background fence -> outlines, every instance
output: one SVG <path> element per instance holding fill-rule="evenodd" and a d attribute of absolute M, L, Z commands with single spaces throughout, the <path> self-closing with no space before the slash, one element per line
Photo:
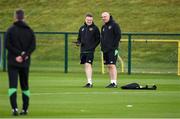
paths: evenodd
<path fill-rule="evenodd" d="M 178 56 L 178 50 L 180 46 L 179 38 L 180 34 L 172 33 L 122 33 L 122 39 L 120 43 L 120 55 L 123 61 L 124 67 L 124 72 L 129 74 L 134 73 L 175 73 L 179 72 L 180 65 Z M 41 71 L 66 72 L 64 73 L 71 72 L 83 72 L 83 66 L 80 66 L 79 61 L 79 47 L 75 46 L 72 42 L 77 40 L 77 32 L 36 32 L 37 43 L 37 47 L 36 51 L 32 54 L 32 60 L 31 71 Z M 4 72 L 6 69 L 6 51 L 4 47 L 5 32 L 0 32 L 1 50 L 1 68 Z M 96 48 L 95 56 L 93 66 L 95 72 L 102 72 L 102 64 L 100 47 Z M 122 72 L 122 65 L 119 60 L 117 63 L 118 72 Z"/>
<path fill-rule="evenodd" d="M 2 45 L 1 34 L 0 35 L 0 67 L 2 67 Z"/>

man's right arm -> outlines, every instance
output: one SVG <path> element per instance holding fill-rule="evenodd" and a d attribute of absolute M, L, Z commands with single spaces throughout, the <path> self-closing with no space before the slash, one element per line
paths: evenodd
<path fill-rule="evenodd" d="M 81 27 L 79 30 L 78 37 L 76 42 L 72 42 L 76 44 L 76 46 L 80 46 L 81 42 Z"/>

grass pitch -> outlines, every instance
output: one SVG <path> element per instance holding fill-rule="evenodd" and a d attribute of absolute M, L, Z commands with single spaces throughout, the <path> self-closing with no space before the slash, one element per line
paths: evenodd
<path fill-rule="evenodd" d="M 121 74 L 118 75 L 118 79 L 119 87 L 125 84 L 135 82 L 142 84 L 156 84 L 158 88 L 157 90 L 123 90 L 119 88 L 113 89 L 108 89 L 104 87 L 109 83 L 107 74 L 101 75 L 103 74 L 95 73 L 94 76 L 94 87 L 90 89 L 82 88 L 82 87 L 86 82 L 84 73 L 70 73 L 66 74 L 57 72 L 30 72 L 30 83 L 31 97 L 29 111 L 29 115 L 24 117 L 31 118 L 71 118 L 167 118 L 180 117 L 180 109 L 179 111 L 180 103 L 180 81 L 178 76 L 167 74 L 169 75 L 136 74 L 131 75 Z M 0 118 L 7 118 L 11 117 L 11 111 L 8 96 L 7 94 L 8 86 L 7 74 L 1 72 L 0 83 Z M 22 91 L 18 90 L 18 97 L 19 109 L 21 109 L 21 92 Z"/>

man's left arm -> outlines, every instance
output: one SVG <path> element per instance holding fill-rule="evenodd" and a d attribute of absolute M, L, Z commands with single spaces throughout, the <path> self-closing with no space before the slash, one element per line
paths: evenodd
<path fill-rule="evenodd" d="M 96 38 L 96 47 L 99 45 L 100 41 L 100 32 L 98 28 L 97 27 L 96 31 L 95 35 L 96 33 L 95 38 L 96 36 L 95 40 Z"/>
<path fill-rule="evenodd" d="M 21 55 L 24 56 L 25 59 L 29 57 L 35 49 L 36 47 L 36 38 L 34 32 L 32 32 L 31 41 L 31 45 L 30 43 L 29 47 L 26 52 L 23 52 L 25 53 Z"/>
<path fill-rule="evenodd" d="M 114 26 L 114 33 L 115 36 L 114 39 L 115 37 L 114 42 L 115 49 L 118 49 L 119 44 L 121 37 L 121 30 L 118 24 L 116 23 Z"/>

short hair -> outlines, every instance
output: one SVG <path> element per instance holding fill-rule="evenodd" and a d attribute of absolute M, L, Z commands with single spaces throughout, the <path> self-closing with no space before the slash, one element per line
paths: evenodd
<path fill-rule="evenodd" d="M 90 13 L 88 13 L 84 16 L 87 17 L 92 17 L 94 16 Z"/>
<path fill-rule="evenodd" d="M 15 16 L 17 20 L 23 20 L 24 18 L 24 11 L 21 9 L 19 9 L 15 11 Z"/>
<path fill-rule="evenodd" d="M 112 15 L 108 12 L 103 12 L 102 15 L 110 16 Z"/>

